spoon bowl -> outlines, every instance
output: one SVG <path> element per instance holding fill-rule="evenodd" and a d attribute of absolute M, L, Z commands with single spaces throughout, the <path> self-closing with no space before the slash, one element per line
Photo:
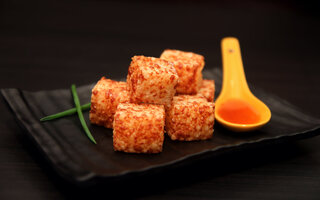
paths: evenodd
<path fill-rule="evenodd" d="M 252 94 L 247 84 L 243 67 L 239 42 L 236 38 L 228 37 L 223 39 L 221 43 L 223 63 L 223 83 L 221 92 L 215 103 L 216 107 L 215 116 L 216 120 L 226 128 L 233 131 L 238 132 L 252 131 L 257 129 L 268 123 L 271 117 L 270 109 L 260 100 Z"/>

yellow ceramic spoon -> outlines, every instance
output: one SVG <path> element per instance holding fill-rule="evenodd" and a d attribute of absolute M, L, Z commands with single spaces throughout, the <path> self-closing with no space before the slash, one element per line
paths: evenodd
<path fill-rule="evenodd" d="M 250 131 L 260 128 L 270 120 L 271 116 L 270 109 L 260 100 L 252 94 L 247 84 L 243 67 L 239 42 L 236 38 L 228 37 L 223 39 L 221 43 L 223 64 L 223 83 L 221 92 L 215 103 L 216 107 L 215 116 L 216 120 L 225 127 L 233 131 L 239 132 Z"/>

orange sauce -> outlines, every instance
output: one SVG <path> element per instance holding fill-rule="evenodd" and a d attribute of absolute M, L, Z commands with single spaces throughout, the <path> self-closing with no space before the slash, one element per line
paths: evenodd
<path fill-rule="evenodd" d="M 253 124 L 259 122 L 260 118 L 260 116 L 257 110 L 252 106 L 248 103 L 242 100 L 238 99 L 230 99 L 225 102 L 221 104 L 221 105 L 217 110 L 218 114 L 226 121 L 233 123 L 240 124 Z"/>

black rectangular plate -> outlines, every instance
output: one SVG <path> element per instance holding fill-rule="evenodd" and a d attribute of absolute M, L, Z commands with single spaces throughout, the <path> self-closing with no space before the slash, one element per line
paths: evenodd
<path fill-rule="evenodd" d="M 132 177 L 139 174 L 155 172 L 167 167 L 180 166 L 196 159 L 200 159 L 206 156 L 217 156 L 227 152 L 240 150 L 244 148 L 260 146 L 265 144 L 310 137 L 320 134 L 320 120 L 306 114 L 294 106 L 282 99 L 250 85 L 250 87 L 254 94 L 268 105 L 272 113 L 271 121 L 258 131 L 247 133 L 233 133 L 228 131 L 216 124 L 213 138 L 207 141 L 181 142 L 172 141 L 166 136 L 162 153 L 154 155 L 136 154 L 129 154 L 113 151 L 112 138 L 112 130 L 93 125 L 89 125 L 88 112 L 85 112 L 85 117 L 98 145 L 91 143 L 84 133 L 77 116 L 75 115 L 44 123 L 38 121 L 41 117 L 55 113 L 74 107 L 72 97 L 69 89 L 65 89 L 49 91 L 30 92 L 17 89 L 2 89 L 1 92 L 13 112 L 28 135 L 38 146 L 55 170 L 64 178 L 74 183 L 81 184 Z M 221 85 L 221 69 L 204 70 L 204 78 L 215 80 L 218 95 Z M 90 102 L 92 84 L 77 88 L 81 103 Z"/>

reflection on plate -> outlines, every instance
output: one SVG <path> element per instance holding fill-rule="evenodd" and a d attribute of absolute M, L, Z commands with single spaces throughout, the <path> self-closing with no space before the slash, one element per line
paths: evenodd
<path fill-rule="evenodd" d="M 157 155 L 129 154 L 113 151 L 112 138 L 112 130 L 88 124 L 98 144 L 95 145 L 89 141 L 83 132 L 80 124 L 76 115 L 44 123 L 38 121 L 41 117 L 73 107 L 73 101 L 69 89 L 33 92 L 23 91 L 16 89 L 1 89 L 2 94 L 23 128 L 27 130 L 28 135 L 40 148 L 51 164 L 62 177 L 76 183 L 85 183 L 90 181 L 94 181 L 133 176 L 141 173 L 152 172 L 159 169 L 174 166 L 178 164 L 186 164 L 196 158 L 198 159 L 204 156 L 213 156 L 227 152 L 249 147 L 254 147 L 268 143 L 311 137 L 319 134 L 320 120 L 305 114 L 294 106 L 283 100 L 260 89 L 251 87 L 251 89 L 255 95 L 268 105 L 272 113 L 272 118 L 270 122 L 260 130 L 245 134 L 229 132 L 216 124 L 213 139 L 205 141 L 185 142 L 172 141 L 166 137 L 164 144 L 163 152 Z M 218 94 L 221 86 L 221 70 L 217 69 L 204 71 L 204 78 L 215 80 Z M 94 85 L 88 85 L 77 88 L 81 103 L 86 103 L 90 101 L 91 89 Z M 85 112 L 85 118 L 89 123 L 88 112 Z"/>

